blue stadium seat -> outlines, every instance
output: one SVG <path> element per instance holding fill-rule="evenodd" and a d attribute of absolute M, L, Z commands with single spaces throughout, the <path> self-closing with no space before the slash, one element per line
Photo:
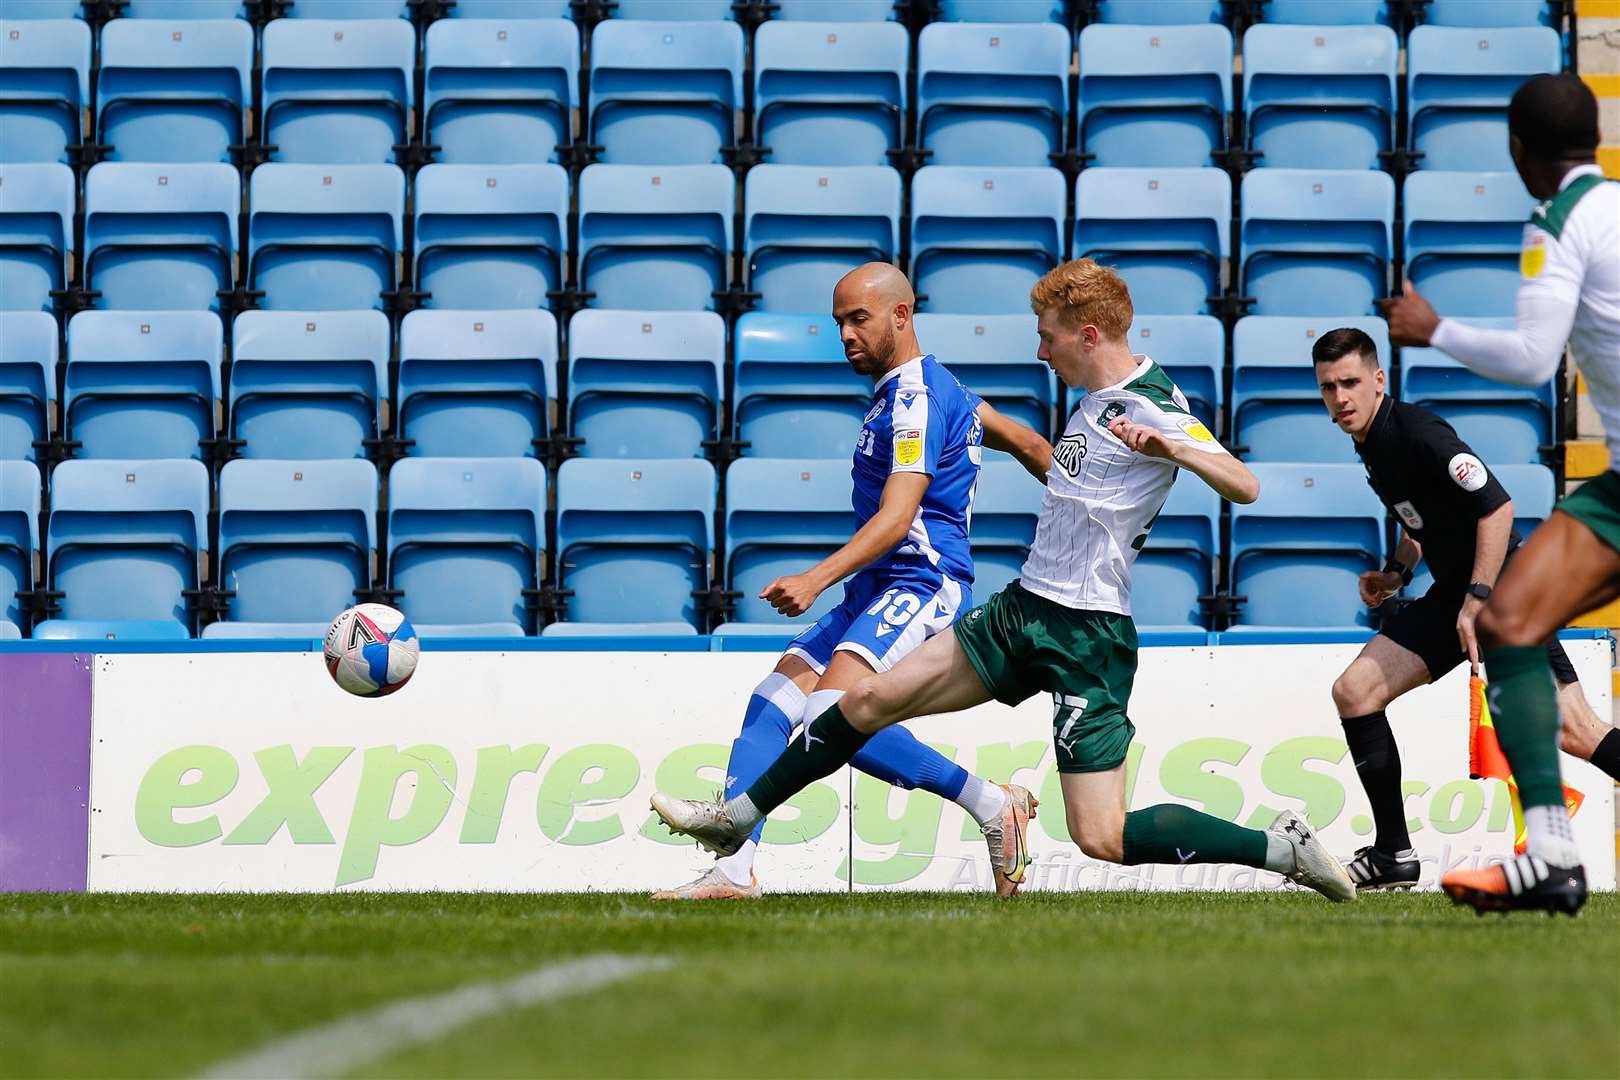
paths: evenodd
<path fill-rule="evenodd" d="M 828 588 L 806 614 L 793 621 L 779 614 L 758 594 L 776 577 L 803 572 L 848 541 L 855 530 L 850 491 L 850 469 L 847 457 L 829 460 L 745 458 L 732 463 L 727 474 L 726 515 L 726 587 L 739 593 L 730 623 L 772 626 L 791 634 L 800 623 L 813 622 L 842 601 L 842 588 Z"/>
<path fill-rule="evenodd" d="M 234 323 L 228 406 L 231 437 L 242 441 L 241 454 L 248 458 L 285 459 L 336 459 L 365 457 L 368 452 L 367 442 L 381 433 L 381 404 L 387 395 L 391 342 L 388 316 L 370 310 L 305 312 L 256 310 L 239 313 Z"/>
<path fill-rule="evenodd" d="M 387 533 L 389 587 L 402 591 L 400 608 L 407 611 L 421 634 L 449 636 L 506 636 L 533 632 L 534 617 L 524 591 L 537 588 L 539 558 L 545 547 L 546 478 L 543 466 L 533 458 L 408 458 L 395 463 L 389 474 Z"/>
<path fill-rule="evenodd" d="M 49 438 L 56 399 L 56 375 L 59 352 L 59 333 L 55 318 L 47 312 L 0 312 L 0 462 L 37 459 L 33 442 Z M 0 598 L 8 595 L 0 588 Z"/>
<path fill-rule="evenodd" d="M 383 308 L 382 294 L 396 288 L 395 268 L 403 237 L 404 175 L 394 165 L 300 165 L 266 164 L 253 170 L 249 198 L 249 287 L 264 290 L 264 308 L 308 311 Z"/>
<path fill-rule="evenodd" d="M 917 96 L 918 104 L 917 143 L 932 152 L 931 165 L 1045 166 L 1050 154 L 1064 149 L 1072 39 L 1063 27 L 1047 23 L 1016 24 L 934 23 L 924 28 L 918 39 Z"/>
<path fill-rule="evenodd" d="M 569 0 L 459 0 L 447 15 L 452 18 L 513 20 L 530 19 L 568 19 L 572 16 Z"/>
<path fill-rule="evenodd" d="M 1102 0 L 1097 5 L 1096 22 L 1153 25 L 1209 23 L 1228 23 L 1228 3 L 1218 0 Z"/>
<path fill-rule="evenodd" d="M 192 21 L 117 19 L 103 27 L 96 101 L 98 142 L 111 145 L 108 160 L 167 162 L 190 161 L 230 162 L 230 147 L 244 142 L 243 111 L 250 104 L 255 32 L 246 21 L 227 19 Z"/>
<path fill-rule="evenodd" d="M 1473 28 L 1425 25 L 1416 27 L 1407 37 L 1408 134 L 1410 149 L 1422 153 L 1421 168 L 1443 170 L 1510 171 L 1513 167 L 1508 150 L 1505 109 L 1517 86 L 1534 74 L 1559 71 L 1562 65 L 1562 46 L 1557 32 L 1547 27 Z"/>
<path fill-rule="evenodd" d="M 1225 331 L 1219 319 L 1208 315 L 1138 315 L 1126 335 L 1132 352 L 1149 355 L 1185 394 L 1192 413 L 1207 424 L 1212 431 L 1220 431 L 1219 420 L 1224 400 L 1222 383 L 1226 356 Z"/>
<path fill-rule="evenodd" d="M 731 0 L 618 0 L 611 14 L 615 19 L 697 21 L 730 20 L 733 14 Z"/>
<path fill-rule="evenodd" d="M 197 460 L 69 460 L 58 465 L 51 475 L 51 507 L 46 532 L 46 587 L 64 593 L 53 619 L 169 623 L 187 637 L 195 619 L 185 592 L 199 587 L 208 544 L 209 479 L 207 467 Z"/>
<path fill-rule="evenodd" d="M 846 166 L 760 165 L 750 169 L 745 180 L 745 241 L 750 289 L 761 294 L 757 307 L 763 311 L 805 313 L 830 311 L 833 286 L 854 266 L 867 261 L 890 261 L 898 254 L 902 185 L 899 174 L 889 166 Z"/>
<path fill-rule="evenodd" d="M 1221 263 L 1230 256 L 1231 180 L 1221 169 L 1129 169 L 1097 168 L 1084 170 L 1076 180 L 1073 258 L 1090 257 L 1119 271 L 1128 284 L 1136 312 L 1154 314 L 1196 314 L 1205 312 L 1207 300 L 1221 293 Z"/>
<path fill-rule="evenodd" d="M 896 0 L 777 0 L 777 10 L 771 15 L 774 21 L 808 21 L 848 23 L 893 21 L 899 17 Z"/>
<path fill-rule="evenodd" d="M 51 292 L 66 286 L 68 253 L 72 250 L 76 183 L 73 168 L 59 163 L 0 164 L 0 311 L 54 311 Z"/>
<path fill-rule="evenodd" d="M 1200 597 L 1214 594 L 1214 569 L 1219 553 L 1221 497 L 1195 476 L 1178 477 L 1150 529 L 1132 570 L 1131 602 L 1133 619 L 1141 629 L 1164 630 L 1208 629 Z"/>
<path fill-rule="evenodd" d="M 1539 450 L 1556 442 L 1554 433 L 1557 387 L 1556 378 L 1537 388 L 1502 383 L 1480 376 L 1437 349 L 1408 347 L 1401 350 L 1400 399 L 1428 408 L 1443 417 L 1488 465 L 1541 461 Z M 1486 329 L 1513 330 L 1517 321 L 1512 316 L 1496 319 L 1468 318 L 1457 321 Z"/>
<path fill-rule="evenodd" d="M 1269 167 L 1332 169 L 1378 169 L 1381 154 L 1392 149 L 1397 101 L 1396 70 L 1399 42 L 1389 26 L 1301 26 L 1261 24 L 1250 27 L 1243 36 L 1243 97 L 1249 148 L 1262 154 L 1258 164 Z"/>
<path fill-rule="evenodd" d="M 1380 567 L 1384 558 L 1385 509 L 1367 483 L 1364 469 L 1358 465 L 1258 463 L 1252 467 L 1262 486 L 1256 503 L 1231 506 L 1231 593 L 1247 597 L 1229 633 L 1235 637 L 1257 634 L 1267 628 L 1355 629 L 1370 626 L 1369 613 L 1358 597 L 1359 574 Z"/>
<path fill-rule="evenodd" d="M 751 457 L 782 458 L 796 453 L 831 459 L 852 450 L 872 398 L 872 380 L 855 373 L 846 359 L 836 323 L 824 316 L 756 312 L 742 314 L 736 326 L 736 370 L 733 396 L 736 437 L 749 443 L 746 453 Z"/>
<path fill-rule="evenodd" d="M 1065 24 L 1067 20 L 1065 0 L 936 0 L 939 20 L 955 22 L 992 23 L 1046 22 Z"/>
<path fill-rule="evenodd" d="M 540 308 L 548 305 L 548 293 L 561 288 L 565 278 L 570 194 L 568 172 L 559 165 L 432 165 L 420 169 L 414 181 L 414 246 L 417 289 L 431 294 L 426 303 L 433 308 Z"/>
<path fill-rule="evenodd" d="M 581 287 L 594 293 L 594 304 L 604 308 L 694 310 L 714 307 L 713 291 L 726 289 L 734 229 L 735 188 L 732 171 L 720 165 L 652 167 L 592 164 L 579 177 L 578 276 Z"/>
<path fill-rule="evenodd" d="M 1437 309 L 1449 316 L 1499 317 L 1514 314 L 1520 278 L 1519 266 L 1524 226 L 1536 204 L 1515 172 L 1463 173 L 1424 171 L 1407 175 L 1403 186 L 1405 276 Z"/>
<path fill-rule="evenodd" d="M 557 399 L 558 335 L 556 321 L 550 312 L 503 310 L 451 311 L 417 310 L 402 320 L 395 429 L 402 437 L 412 440 L 411 454 L 432 457 L 494 457 L 535 455 L 535 442 L 551 435 L 550 404 Z"/>
<path fill-rule="evenodd" d="M 410 112 L 414 105 L 415 29 L 403 19 L 387 18 L 352 22 L 320 19 L 277 19 L 264 28 L 262 43 L 263 89 L 261 103 L 264 141 L 277 147 L 273 159 L 279 162 L 369 164 L 394 161 L 394 145 L 407 142 Z"/>
<path fill-rule="evenodd" d="M 1090 155 L 1089 165 L 1108 167 L 1198 167 L 1212 165 L 1212 154 L 1227 148 L 1227 114 L 1231 111 L 1233 45 L 1230 30 L 1216 24 L 1144 27 L 1094 24 L 1083 29 L 1079 38 L 1079 149 Z"/>
<path fill-rule="evenodd" d="M 1059 400 L 1057 383 L 1050 367 L 1034 357 L 1039 347 L 1035 316 L 1027 310 L 1024 314 L 980 315 L 920 313 L 914 324 L 922 347 L 936 356 L 962 384 L 1001 411 L 1048 437 L 1052 433 L 1054 412 Z"/>
<path fill-rule="evenodd" d="M 1306 25 L 1310 26 L 1391 24 L 1395 13 L 1389 0 L 1262 0 L 1259 10 L 1260 18 L 1266 23 Z"/>
<path fill-rule="evenodd" d="M 652 165 L 722 163 L 721 147 L 734 145 L 734 111 L 743 104 L 744 46 L 742 28 L 734 22 L 686 23 L 614 19 L 599 23 L 591 34 L 588 142 L 601 147 L 599 160 L 612 164 Z"/>
<path fill-rule="evenodd" d="M 1393 371 L 1386 322 L 1376 315 L 1318 317 L 1250 316 L 1239 320 L 1233 333 L 1232 440 L 1250 461 L 1356 463 L 1353 440 L 1336 427 L 1323 401 L 1310 352 L 1320 334 L 1343 326 L 1362 330 L 1373 339 L 1386 374 Z"/>
<path fill-rule="evenodd" d="M 491 163 L 514 164 L 556 162 L 558 146 L 572 142 L 572 110 L 576 107 L 580 48 L 578 28 L 566 19 L 520 18 L 509 21 L 440 19 L 428 27 L 425 36 L 424 98 L 426 141 L 439 147 L 436 160 L 452 164 Z"/>
<path fill-rule="evenodd" d="M 91 34 L 88 24 L 78 19 L 13 21 L 8 4 L 6 18 L 0 21 L 0 125 L 6 136 L 0 143 L 0 164 L 30 162 L 71 162 L 67 147 L 81 143 L 81 115 L 89 100 L 89 76 L 91 65 Z"/>
<path fill-rule="evenodd" d="M 1543 26 L 1556 27 L 1554 5 L 1544 0 L 1428 0 L 1425 4 L 1417 9 L 1417 14 L 1425 24 L 1444 26 L 1486 27 L 1491 26 Z"/>
<path fill-rule="evenodd" d="M 375 557 L 378 479 L 374 464 L 361 460 L 260 461 L 234 460 L 222 467 L 219 480 L 218 579 L 222 588 L 231 592 L 226 620 L 254 624 L 320 624 L 354 603 L 356 591 L 370 588 Z"/>
<path fill-rule="evenodd" d="M 1514 528 L 1524 540 L 1550 516 L 1556 502 L 1555 479 L 1551 470 L 1540 464 L 1497 464 L 1488 460 L 1490 470 L 1507 491 L 1513 502 Z M 1413 581 L 1403 589 L 1404 595 L 1415 598 L 1424 595 L 1433 584 L 1433 577 L 1426 562 L 1420 562 L 1414 573 Z"/>
<path fill-rule="evenodd" d="M 781 165 L 887 165 L 887 151 L 903 142 L 910 40 L 906 29 L 897 23 L 819 23 L 809 26 L 772 20 L 757 29 L 754 46 L 755 143 L 770 148 L 770 162 Z"/>
<path fill-rule="evenodd" d="M 1241 190 L 1241 265 L 1239 289 L 1254 300 L 1253 314 L 1318 316 L 1324 308 L 1343 313 L 1374 314 L 1374 299 L 1386 295 L 1388 262 L 1391 258 L 1395 189 L 1389 174 L 1372 170 L 1338 171 L 1278 168 L 1253 170 L 1244 177 Z"/>
<path fill-rule="evenodd" d="M 576 312 L 568 326 L 568 414 L 572 436 L 584 440 L 579 453 L 592 458 L 679 458 L 703 456 L 703 442 L 719 436 L 726 350 L 725 321 L 713 312 L 587 310 Z"/>
<path fill-rule="evenodd" d="M 32 462 L 0 459 L 0 638 L 15 639 L 22 636 L 27 618 L 16 593 L 34 588 L 34 568 L 40 548 L 39 525 L 41 506 L 41 486 L 39 472 Z"/>
<path fill-rule="evenodd" d="M 218 19 L 247 19 L 247 13 L 241 0 L 128 0 L 127 6 L 123 7 L 120 13 L 124 18 L 145 20 L 158 19 L 187 20 Z"/>
<path fill-rule="evenodd" d="M 912 281 L 917 293 L 928 296 L 918 306 L 929 311 L 968 313 L 1027 312 L 1030 286 L 1063 258 L 1066 193 L 1063 175 L 1054 168 L 1015 168 L 930 166 L 919 170 L 912 180 L 911 225 Z"/>
<path fill-rule="evenodd" d="M 218 316 L 211 312 L 156 311 L 152 312 L 80 311 L 67 326 L 67 361 L 64 380 L 63 427 L 64 436 L 81 444 L 75 454 L 83 458 L 127 459 L 144 458 L 207 458 L 203 443 L 216 437 L 215 419 L 222 399 L 223 328 Z"/>
<path fill-rule="evenodd" d="M 110 309 L 151 310 L 218 310 L 217 292 L 233 288 L 241 197 L 239 174 L 235 166 L 221 162 L 168 164 L 103 162 L 92 167 L 85 176 L 84 277 L 87 287 L 101 292 L 100 306 Z"/>
<path fill-rule="evenodd" d="M 1018 578 L 1034 537 L 1045 489 L 1019 463 L 1004 459 L 985 461 L 981 466 L 973 500 L 970 539 L 974 567 L 973 598 L 980 604 Z"/>
<path fill-rule="evenodd" d="M 190 631 L 185 624 L 171 619 L 149 620 L 127 619 L 61 619 L 53 618 L 38 624 L 31 635 L 37 640 L 108 641 L 184 641 L 190 638 Z"/>
<path fill-rule="evenodd" d="M 67 20 L 83 18 L 83 9 L 78 0 L 6 0 L 4 15 L 7 20 Z"/>
<path fill-rule="evenodd" d="M 608 460 L 579 458 L 563 462 L 557 477 L 557 585 L 574 593 L 567 601 L 569 623 L 620 623 L 627 633 L 698 633 L 703 616 L 692 592 L 709 588 L 716 490 L 714 466 L 702 460 Z"/>
<path fill-rule="evenodd" d="M 410 14 L 408 0 L 298 0 L 287 12 L 294 18 L 316 20 L 348 21 L 353 20 L 398 20 L 408 19 Z"/>

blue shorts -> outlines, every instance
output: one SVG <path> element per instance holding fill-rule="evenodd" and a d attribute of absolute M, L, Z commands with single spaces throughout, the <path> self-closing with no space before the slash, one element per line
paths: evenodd
<path fill-rule="evenodd" d="M 971 586 L 957 581 L 930 565 L 918 566 L 889 566 L 864 570 L 847 581 L 843 601 L 791 642 L 785 653 L 803 659 L 818 675 L 824 672 L 835 651 L 851 651 L 865 660 L 876 672 L 884 672 L 934 634 L 948 628 L 960 614 L 972 606 Z"/>

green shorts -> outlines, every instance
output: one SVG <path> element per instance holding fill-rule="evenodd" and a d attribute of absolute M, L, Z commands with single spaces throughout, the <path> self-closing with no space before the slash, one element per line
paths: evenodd
<path fill-rule="evenodd" d="M 1602 540 L 1612 548 L 1620 552 L 1620 472 L 1610 470 L 1595 478 L 1587 481 L 1572 494 L 1560 501 L 1555 507 L 1585 524 Z"/>
<path fill-rule="evenodd" d="M 996 700 L 1014 706 L 1038 692 L 1050 692 L 1054 699 L 1053 735 L 1059 772 L 1093 772 L 1110 770 L 1123 762 L 1135 730 L 1126 713 L 1137 664 L 1137 634 L 1131 618 L 1111 612 L 1072 609 L 1031 593 L 1015 581 L 984 603 L 968 612 L 953 625 L 955 636 L 983 683 Z"/>

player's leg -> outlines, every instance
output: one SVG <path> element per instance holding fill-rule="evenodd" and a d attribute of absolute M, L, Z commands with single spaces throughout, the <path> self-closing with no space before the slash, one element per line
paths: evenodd
<path fill-rule="evenodd" d="M 1616 781 L 1620 781 L 1620 731 L 1598 717 L 1587 700 L 1567 654 L 1555 638 L 1547 646 L 1550 664 L 1558 687 L 1557 693 L 1560 718 L 1560 749 L 1567 754 L 1589 761 Z"/>

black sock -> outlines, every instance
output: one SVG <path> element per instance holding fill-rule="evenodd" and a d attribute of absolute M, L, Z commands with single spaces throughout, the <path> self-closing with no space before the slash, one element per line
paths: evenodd
<path fill-rule="evenodd" d="M 1341 718 L 1351 756 L 1370 803 L 1376 828 L 1375 847 L 1390 854 L 1406 850 L 1410 845 L 1401 786 L 1401 764 L 1398 750 L 1385 712 L 1381 710 L 1364 716 Z"/>
<path fill-rule="evenodd" d="M 745 793 L 761 816 L 767 815 L 796 793 L 815 781 L 830 775 L 849 761 L 871 737 L 854 729 L 835 705 L 809 723 L 804 732 L 787 747 L 777 759 Z"/>
<path fill-rule="evenodd" d="M 1620 729 L 1611 729 L 1594 750 L 1589 762 L 1620 783 Z"/>

